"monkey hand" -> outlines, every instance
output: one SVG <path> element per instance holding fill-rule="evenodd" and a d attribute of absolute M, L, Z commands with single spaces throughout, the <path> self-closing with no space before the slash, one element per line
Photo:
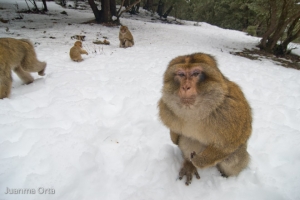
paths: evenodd
<path fill-rule="evenodd" d="M 191 182 L 194 174 L 198 180 L 199 178 L 200 180 L 200 177 L 197 171 L 197 169 L 191 162 L 186 160 L 183 165 L 183 166 L 180 171 L 179 173 L 179 177 L 180 181 L 183 177 L 184 176 L 186 176 L 186 181 L 185 183 L 188 187 L 188 185 L 192 183 Z"/>

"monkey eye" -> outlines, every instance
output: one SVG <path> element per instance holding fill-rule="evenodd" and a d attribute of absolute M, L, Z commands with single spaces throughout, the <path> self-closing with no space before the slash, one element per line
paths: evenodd
<path fill-rule="evenodd" d="M 183 72 L 177 72 L 177 75 L 180 77 L 185 77 L 185 73 Z"/>
<path fill-rule="evenodd" d="M 196 71 L 192 73 L 191 76 L 192 76 L 196 77 L 200 75 L 200 72 Z"/>

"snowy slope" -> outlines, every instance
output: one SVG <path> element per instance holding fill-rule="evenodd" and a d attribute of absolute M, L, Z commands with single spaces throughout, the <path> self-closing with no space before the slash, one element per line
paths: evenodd
<path fill-rule="evenodd" d="M 47 62 L 46 76 L 41 77 L 34 73 L 35 82 L 25 86 L 15 74 L 11 97 L 0 101 L 0 199 L 21 199 L 106 200 L 158 200 L 221 199 L 225 200 L 256 199 L 300 199 L 300 122 L 300 71 L 284 68 L 268 60 L 252 60 L 232 55 L 228 52 L 254 47 L 260 39 L 236 31 L 223 29 L 201 22 L 199 26 L 193 26 L 193 22 L 185 22 L 185 25 L 177 25 L 154 23 L 128 18 L 121 18 L 121 22 L 129 27 L 135 39 L 135 46 L 127 49 L 119 48 L 118 27 L 106 27 L 95 24 L 78 24 L 93 19 L 92 12 L 67 9 L 68 16 L 60 14 L 63 9 L 52 2 L 47 2 L 51 15 L 24 15 L 24 20 L 10 20 L 8 24 L 0 23 L 0 37 L 29 38 L 35 43 L 39 60 Z M 253 110 L 253 133 L 248 145 L 252 160 L 248 168 L 237 177 L 222 178 L 216 168 L 199 170 L 200 180 L 195 179 L 189 187 L 185 186 L 184 182 L 177 179 L 182 160 L 180 151 L 170 140 L 168 131 L 158 119 L 157 102 L 161 95 L 162 77 L 168 63 L 174 57 L 195 52 L 202 52 L 214 55 L 218 62 L 221 70 L 227 77 L 241 86 Z M 86 34 L 84 47 L 90 55 L 83 55 L 84 61 L 80 63 L 72 62 L 69 57 L 69 50 L 75 41 L 69 38 L 75 34 Z M 9 19 L 16 17 L 13 4 L 17 2 L 20 7 L 27 7 L 23 0 L 0 0 L 0 7 L 5 9 L 0 11 L 0 18 Z M 28 189 L 35 190 L 37 194 L 5 194 L 8 189 Z M 106 37 L 112 45 L 106 46 L 93 45 L 92 41 Z"/>

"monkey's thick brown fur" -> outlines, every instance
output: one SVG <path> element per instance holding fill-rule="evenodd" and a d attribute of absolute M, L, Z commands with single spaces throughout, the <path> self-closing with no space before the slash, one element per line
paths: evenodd
<path fill-rule="evenodd" d="M 212 166 L 216 166 L 223 176 L 237 176 L 248 164 L 250 159 L 247 150 L 247 141 L 251 135 L 252 127 L 252 122 L 251 109 L 239 86 L 225 77 L 218 68 L 215 60 L 211 55 L 200 53 L 177 57 L 170 62 L 164 76 L 162 96 L 158 104 L 159 108 L 159 115 L 162 121 L 170 130 L 170 134 L 172 142 L 178 145 L 181 150 L 185 160 L 179 174 L 180 180 L 185 174 L 187 186 L 191 183 L 193 175 L 200 178 L 197 172 L 197 168 L 203 168 Z"/>
<path fill-rule="evenodd" d="M 81 56 L 81 54 L 85 54 L 88 55 L 88 53 L 83 49 L 82 48 L 82 42 L 80 41 L 76 41 L 74 44 L 74 45 L 70 50 L 69 54 L 71 59 L 74 61 L 79 62 L 83 60 Z"/>
<path fill-rule="evenodd" d="M 132 35 L 127 26 L 121 26 L 120 28 L 119 37 L 120 43 L 120 47 L 123 48 L 132 47 L 134 44 L 134 39 Z"/>
<path fill-rule="evenodd" d="M 4 98 L 9 97 L 11 90 L 12 83 L 12 79 L 11 70 L 15 72 L 26 85 L 34 81 L 33 77 L 30 74 L 30 72 L 39 72 L 37 73 L 43 77 L 46 66 L 46 62 L 40 62 L 37 58 L 34 48 L 33 44 L 28 40 L 23 39 L 5 38 L 0 38 L 0 99 Z"/>

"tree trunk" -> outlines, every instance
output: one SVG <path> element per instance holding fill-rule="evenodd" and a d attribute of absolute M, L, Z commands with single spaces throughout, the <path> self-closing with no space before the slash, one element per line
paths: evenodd
<path fill-rule="evenodd" d="M 298 20 L 295 22 L 298 23 L 299 21 L 300 16 L 300 12 L 288 18 L 286 15 L 287 20 L 285 21 L 280 21 L 280 23 L 276 26 L 278 27 L 272 36 L 269 40 L 266 45 L 267 49 L 274 50 L 276 48 L 277 44 L 277 43 L 282 36 L 287 27 L 290 23 L 294 22 L 294 20 Z M 288 43 L 290 43 L 289 41 Z"/>
<path fill-rule="evenodd" d="M 287 52 L 287 45 L 292 41 L 295 36 L 291 37 L 287 36 L 287 39 L 281 44 L 278 44 L 278 42 L 283 36 L 288 26 L 292 33 L 294 28 L 299 21 L 300 16 L 300 12 L 297 12 L 297 10 L 293 9 L 296 6 L 293 1 L 286 0 L 282 0 L 281 9 L 276 9 L 278 8 L 277 1 L 269 0 L 270 12 L 270 23 L 266 32 L 264 33 L 259 45 L 260 49 L 264 50 L 277 55 L 284 54 Z M 290 14 L 292 9 L 294 14 Z M 287 35 L 288 35 L 289 31 L 288 30 Z"/>
<path fill-rule="evenodd" d="M 99 22 L 100 24 L 101 20 L 100 12 L 97 7 L 97 6 L 94 1 L 95 0 L 88 0 L 89 5 L 90 5 L 93 12 L 96 20 L 98 24 Z"/>
<path fill-rule="evenodd" d="M 116 5 L 116 1 L 114 0 L 110 0 L 110 7 L 111 15 L 113 16 L 117 16 Z"/>
<path fill-rule="evenodd" d="M 144 7 L 145 10 L 152 11 L 153 1 L 154 0 L 146 0 L 146 3 Z"/>
<path fill-rule="evenodd" d="M 278 21 L 277 26 L 274 32 L 271 36 L 266 44 L 267 49 L 269 49 L 273 50 L 275 47 L 278 41 L 282 35 L 287 25 L 287 23 L 285 26 L 285 20 L 287 19 L 288 13 L 288 5 L 287 0 L 283 0 L 283 6 L 282 4 L 281 14 Z"/>
<path fill-rule="evenodd" d="M 289 43 L 298 38 L 299 36 L 300 38 L 300 28 L 297 29 L 299 30 L 294 30 L 299 22 L 300 17 L 299 17 L 297 18 L 296 18 L 290 26 L 287 32 L 287 36 L 285 40 L 279 45 L 281 50 L 282 50 L 282 54 L 284 54 L 288 53 L 288 47 Z M 292 33 L 295 32 L 294 34 Z"/>
<path fill-rule="evenodd" d="M 261 40 L 259 46 L 261 49 L 265 49 L 266 47 L 266 43 L 271 34 L 273 33 L 276 28 L 277 21 L 276 16 L 277 12 L 277 8 L 276 1 L 270 0 L 270 10 L 269 12 L 271 17 L 270 18 L 270 24 L 267 30 L 263 35 Z"/>
<path fill-rule="evenodd" d="M 111 16 L 112 18 L 110 10 L 110 0 L 101 0 L 101 12 L 100 10 L 101 16 L 101 21 L 104 22 L 110 22 L 111 20 Z"/>
<path fill-rule="evenodd" d="M 125 8 L 127 8 L 130 4 L 129 0 L 125 0 L 124 3 Z"/>
<path fill-rule="evenodd" d="M 164 8 L 164 2 L 163 4 L 162 0 L 159 0 L 158 7 L 157 8 L 157 12 L 160 17 L 162 17 Z"/>
<path fill-rule="evenodd" d="M 163 14 L 163 18 L 167 18 L 170 13 L 173 9 L 174 4 L 170 6 L 167 11 Z"/>
<path fill-rule="evenodd" d="M 48 11 L 47 7 L 46 0 L 42 0 L 44 7 L 44 11 L 47 12 Z"/>
<path fill-rule="evenodd" d="M 61 5 L 62 7 L 66 7 L 66 0 L 61 0 Z"/>
<path fill-rule="evenodd" d="M 32 1 L 32 2 L 36 11 L 39 12 L 40 12 L 38 7 L 35 1 L 35 0 Z"/>
<path fill-rule="evenodd" d="M 101 0 L 101 10 L 99 11 L 96 4 L 95 4 L 94 0 L 88 0 L 88 2 L 90 5 L 95 16 L 97 23 L 105 23 L 112 22 L 112 15 L 117 16 L 116 9 L 116 1 L 114 0 Z"/>

